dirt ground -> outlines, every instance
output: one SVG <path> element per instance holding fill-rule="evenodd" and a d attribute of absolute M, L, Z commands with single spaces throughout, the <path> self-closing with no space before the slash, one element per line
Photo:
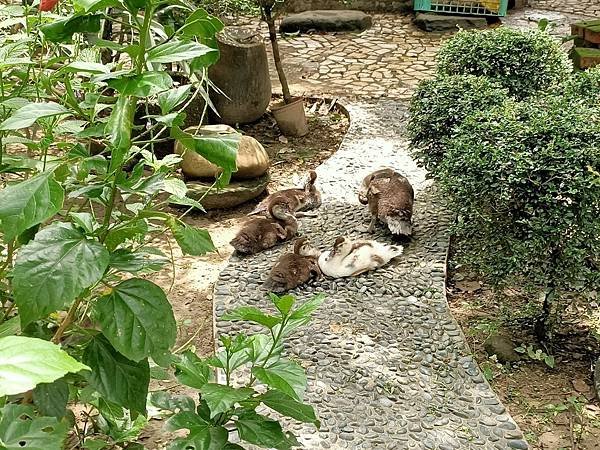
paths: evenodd
<path fill-rule="evenodd" d="M 534 450 L 600 450 L 600 405 L 594 393 L 591 368 L 592 361 L 600 352 L 600 315 L 597 307 L 589 308 L 589 302 L 577 302 L 570 306 L 560 329 L 564 333 L 557 337 L 554 368 L 550 368 L 542 361 L 536 361 L 525 355 L 520 362 L 502 365 L 487 354 L 484 348 L 484 342 L 492 333 L 510 337 L 514 344 L 525 348 L 532 344 L 534 351 L 542 348 L 534 338 L 531 318 L 539 306 L 536 301 L 515 289 L 507 289 L 500 293 L 495 293 L 475 276 L 458 269 L 449 271 L 448 285 L 447 289 L 450 306 L 454 316 L 460 323 L 469 344 L 487 378 L 525 434 L 526 438 Z"/>

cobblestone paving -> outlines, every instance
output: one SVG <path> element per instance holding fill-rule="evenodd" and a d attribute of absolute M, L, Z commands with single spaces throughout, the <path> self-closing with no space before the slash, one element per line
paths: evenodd
<path fill-rule="evenodd" d="M 449 217 L 445 212 L 443 202 L 408 153 L 403 128 L 407 99 L 420 80 L 433 75 L 435 52 L 446 35 L 426 33 L 414 28 L 409 17 L 376 14 L 374 28 L 360 34 L 299 36 L 280 43 L 293 93 L 345 97 L 352 123 L 339 151 L 317 169 L 324 202 L 317 218 L 303 218 L 301 232 L 325 249 L 337 236 L 368 237 L 364 230 L 370 218 L 365 208 L 356 202 L 356 189 L 364 174 L 383 166 L 395 167 L 408 177 L 416 190 L 414 237 L 399 260 L 377 271 L 347 280 L 321 279 L 292 292 L 303 302 L 319 291 L 329 296 L 313 321 L 290 341 L 288 351 L 306 368 L 309 382 L 306 401 L 316 406 L 323 425 L 318 432 L 312 427 L 297 426 L 293 429 L 307 448 L 398 449 L 528 449 L 521 432 L 482 375 L 468 349 L 460 328 L 450 314 L 445 297 L 445 259 L 447 250 Z M 289 244 L 246 259 L 233 257 L 217 283 L 214 299 L 217 334 L 239 331 L 239 325 L 218 320 L 226 310 L 239 305 L 269 306 L 263 284 L 278 255 L 291 249 Z M 552 34 L 567 35 L 570 21 L 599 14 L 598 0 L 535 0 L 532 8 L 513 13 L 503 21 L 510 27 L 536 27 L 536 22 L 545 16 L 557 24 Z M 380 229 L 375 237 L 384 241 L 390 238 Z"/>
<path fill-rule="evenodd" d="M 373 27 L 362 33 L 301 35 L 280 40 L 281 53 L 293 93 L 311 96 L 323 94 L 340 96 L 348 99 L 388 97 L 407 100 L 419 81 L 433 76 L 435 66 L 435 55 L 442 41 L 452 34 L 432 33 L 424 32 L 413 25 L 411 16 L 373 14 Z M 557 36 L 566 36 L 570 34 L 570 23 L 593 16 L 600 16 L 600 0 L 530 0 L 531 7 L 520 10 L 513 10 L 501 21 L 508 26 L 523 28 L 535 28 L 539 19 L 546 18 L 552 22 L 551 33 Z M 279 86 L 277 75 L 273 69 L 272 80 L 274 86 Z"/>
<path fill-rule="evenodd" d="M 368 172 L 387 165 L 402 171 L 411 181 L 417 194 L 414 237 L 401 258 L 384 268 L 356 278 L 341 280 L 321 279 L 292 292 L 304 302 L 315 293 L 325 292 L 328 298 L 311 323 L 290 341 L 288 352 L 306 368 L 309 382 L 306 401 L 316 406 L 323 424 L 319 432 L 308 426 L 296 426 L 294 430 L 306 448 L 357 449 L 527 449 L 522 434 L 481 374 L 465 343 L 461 330 L 450 314 L 445 297 L 445 258 L 447 249 L 449 217 L 438 194 L 409 156 L 402 126 L 406 113 L 404 103 L 393 100 L 382 100 L 375 103 L 356 103 L 350 106 L 351 127 L 339 151 L 317 170 L 324 201 L 316 219 L 303 218 L 301 232 L 323 248 L 331 245 L 337 236 L 370 237 L 364 230 L 369 220 L 368 211 L 356 201 L 356 189 L 361 178 Z M 227 309 L 243 305 L 268 307 L 264 285 L 270 267 L 281 253 L 290 250 L 289 244 L 252 257 L 232 259 L 217 284 L 214 300 L 218 333 L 240 331 L 239 325 L 218 320 Z M 384 242 L 390 238 L 380 229 L 375 238 Z"/>

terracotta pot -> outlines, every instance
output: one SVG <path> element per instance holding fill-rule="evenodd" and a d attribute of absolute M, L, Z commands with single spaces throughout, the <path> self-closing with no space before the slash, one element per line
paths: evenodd
<path fill-rule="evenodd" d="M 286 104 L 282 102 L 282 103 L 272 106 L 271 110 L 283 135 L 296 136 L 304 136 L 309 132 L 304 107 L 303 98 L 294 98 L 291 103 Z"/>

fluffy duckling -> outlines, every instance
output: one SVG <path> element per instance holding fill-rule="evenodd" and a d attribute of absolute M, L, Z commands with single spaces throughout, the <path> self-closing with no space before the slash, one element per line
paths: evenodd
<path fill-rule="evenodd" d="M 255 254 L 272 247 L 279 243 L 290 239 L 298 233 L 298 222 L 296 218 L 286 205 L 278 202 L 272 202 L 268 207 L 268 211 L 272 218 L 262 217 L 252 219 L 243 226 L 234 239 L 230 242 L 237 252 L 241 254 Z"/>
<path fill-rule="evenodd" d="M 309 179 L 302 189 L 296 188 L 282 190 L 269 195 L 262 201 L 256 207 L 249 215 L 265 214 L 268 210 L 268 205 L 274 201 L 287 204 L 290 210 L 295 213 L 297 217 L 312 215 L 304 212 L 319 208 L 321 204 L 321 195 L 315 185 L 317 175 L 315 171 L 309 171 Z"/>
<path fill-rule="evenodd" d="M 318 277 L 321 273 L 317 262 L 320 252 L 312 246 L 305 236 L 296 240 L 294 246 L 293 253 L 286 253 L 281 256 L 271 271 L 267 284 L 272 291 L 276 293 L 281 293 L 292 289 L 309 281 L 310 279 Z"/>
<path fill-rule="evenodd" d="M 412 236 L 412 218 L 414 199 L 414 191 L 407 178 L 391 169 L 381 169 L 365 176 L 358 194 L 359 200 L 362 204 L 367 204 L 372 215 L 372 219 L 368 231 L 372 233 L 378 219 L 385 224 L 393 235 Z"/>
<path fill-rule="evenodd" d="M 322 253 L 318 260 L 319 266 L 323 274 L 335 278 L 357 276 L 363 273 L 380 267 L 388 263 L 389 261 L 403 253 L 403 246 L 389 245 L 371 240 L 356 240 L 354 241 L 347 237 L 338 237 L 335 242 L 332 249 Z"/>

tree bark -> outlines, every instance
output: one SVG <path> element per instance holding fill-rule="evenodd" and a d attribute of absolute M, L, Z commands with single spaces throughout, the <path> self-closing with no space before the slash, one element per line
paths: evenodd
<path fill-rule="evenodd" d="M 272 5 L 264 5 L 262 8 L 263 16 L 268 26 L 269 32 L 269 36 L 273 52 L 273 56 L 275 65 L 282 88 L 283 95 L 285 104 L 290 103 L 292 99 L 284 70 L 282 65 L 277 38 L 275 23 L 272 13 Z"/>

